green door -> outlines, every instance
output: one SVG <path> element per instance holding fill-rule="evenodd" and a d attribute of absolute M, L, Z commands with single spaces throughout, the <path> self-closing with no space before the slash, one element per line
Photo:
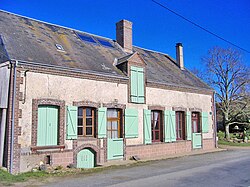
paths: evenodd
<path fill-rule="evenodd" d="M 191 122 L 192 126 L 192 147 L 193 149 L 197 149 L 202 148 L 202 135 L 201 130 L 200 117 L 200 113 L 196 112 L 192 112 L 192 124 Z"/>
<path fill-rule="evenodd" d="M 95 156 L 93 152 L 91 150 L 87 149 L 84 149 L 80 151 L 77 155 L 77 168 L 94 168 L 95 162 Z"/>
<path fill-rule="evenodd" d="M 193 149 L 198 149 L 202 147 L 202 137 L 201 133 L 192 133 L 192 145 Z"/>
<path fill-rule="evenodd" d="M 37 139 L 37 146 L 46 146 L 57 145 L 58 143 L 58 108 L 55 106 L 39 106 L 38 109 L 38 120 Z"/>
<path fill-rule="evenodd" d="M 107 158 L 109 160 L 118 159 L 122 159 L 123 157 L 123 140 L 122 138 L 110 139 L 108 137 L 108 143 Z"/>
<path fill-rule="evenodd" d="M 121 110 L 115 109 L 108 109 L 107 112 L 107 124 L 106 122 L 107 128 L 107 160 L 120 159 L 124 158 L 123 157 L 123 140 L 122 136 L 123 132 L 122 131 L 122 127 L 121 123 L 122 117 Z"/>

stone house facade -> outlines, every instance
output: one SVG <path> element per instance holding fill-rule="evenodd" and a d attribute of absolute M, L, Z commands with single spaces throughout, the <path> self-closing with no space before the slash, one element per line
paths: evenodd
<path fill-rule="evenodd" d="M 182 43 L 176 44 L 176 60 L 165 54 L 137 47 L 132 45 L 132 23 L 123 19 L 116 24 L 116 41 L 106 38 L 68 28 L 63 27 L 0 11 L 1 26 L 0 31 L 0 120 L 1 124 L 0 133 L 0 165 L 6 167 L 12 173 L 28 171 L 41 162 L 53 166 L 66 166 L 73 165 L 80 168 L 91 168 L 113 160 L 127 160 L 134 156 L 144 159 L 154 158 L 172 154 L 190 152 L 199 149 L 214 149 L 216 145 L 214 115 L 214 91 L 184 67 Z"/>

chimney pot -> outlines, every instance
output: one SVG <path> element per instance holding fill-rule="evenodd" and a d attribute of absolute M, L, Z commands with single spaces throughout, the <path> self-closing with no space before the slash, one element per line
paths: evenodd
<path fill-rule="evenodd" d="M 176 62 L 178 66 L 179 66 L 181 70 L 184 70 L 185 69 L 184 66 L 183 52 L 183 48 L 182 43 L 176 43 Z"/>
<path fill-rule="evenodd" d="M 128 53 L 132 53 L 132 22 L 126 20 L 122 20 L 116 23 L 116 40 L 120 46 L 124 49 L 124 51 Z"/>

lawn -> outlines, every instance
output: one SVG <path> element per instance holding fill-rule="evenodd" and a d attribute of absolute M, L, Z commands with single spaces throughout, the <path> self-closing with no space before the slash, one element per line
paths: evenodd
<path fill-rule="evenodd" d="M 248 143 L 241 143 L 228 141 L 224 139 L 224 132 L 221 131 L 217 133 L 218 139 L 218 144 L 221 145 L 236 146 L 245 147 L 250 146 L 250 145 L 249 141 Z M 232 139 L 239 138 L 238 134 L 230 133 L 231 140 Z"/>

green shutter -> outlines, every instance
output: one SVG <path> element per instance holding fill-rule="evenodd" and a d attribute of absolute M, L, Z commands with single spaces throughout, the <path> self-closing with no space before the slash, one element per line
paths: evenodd
<path fill-rule="evenodd" d="M 208 115 L 208 112 L 202 112 L 202 132 L 204 133 L 208 133 L 209 131 Z"/>
<path fill-rule="evenodd" d="M 137 68 L 137 86 L 138 92 L 137 90 L 138 96 L 138 103 L 144 103 L 144 97 L 145 99 L 144 94 L 144 75 L 143 68 Z"/>
<path fill-rule="evenodd" d="M 66 135 L 66 139 L 70 140 L 71 139 L 77 139 L 77 126 L 78 116 L 77 118 L 78 112 L 78 108 L 75 106 L 67 106 L 67 121 L 66 132 L 67 130 Z"/>
<path fill-rule="evenodd" d="M 137 76 L 137 68 L 132 66 L 131 67 L 131 102 L 133 102 L 137 103 L 138 101 L 138 97 L 137 86 L 138 88 L 137 83 L 138 83 L 137 80 L 138 79 Z"/>
<path fill-rule="evenodd" d="M 169 120 L 170 116 L 169 111 L 164 111 L 164 128 L 165 132 L 164 130 L 165 136 L 165 140 L 163 141 L 168 142 L 172 141 L 171 140 L 170 136 L 171 134 L 171 129 L 169 124 Z"/>
<path fill-rule="evenodd" d="M 176 141 L 176 122 L 175 111 L 169 111 L 170 116 L 169 119 L 169 123 L 171 130 L 170 140 L 173 142 L 174 141 Z"/>
<path fill-rule="evenodd" d="M 200 133 L 192 133 L 192 145 L 193 149 L 203 148 L 202 147 L 202 134 Z"/>
<path fill-rule="evenodd" d="M 150 136 L 152 136 L 151 132 L 152 134 L 151 125 L 151 110 L 148 110 L 144 109 L 143 119 L 144 121 L 144 144 L 151 144 L 152 142 L 152 137 Z"/>
<path fill-rule="evenodd" d="M 192 134 L 191 119 L 191 112 L 186 112 L 186 132 L 187 140 L 191 140 L 192 138 Z"/>
<path fill-rule="evenodd" d="M 48 106 L 47 109 L 47 136 L 46 145 L 48 146 L 53 145 L 57 145 L 58 143 L 58 108 L 54 106 Z"/>
<path fill-rule="evenodd" d="M 136 109 L 125 109 L 125 138 L 134 138 L 138 137 L 138 110 Z"/>
<path fill-rule="evenodd" d="M 45 106 L 39 106 L 38 109 L 38 119 L 37 136 L 37 146 L 45 146 L 46 144 L 47 128 L 47 107 Z"/>
<path fill-rule="evenodd" d="M 107 117 L 107 108 L 102 107 L 104 108 L 99 108 L 98 111 L 98 138 L 106 138 L 106 133 Z"/>
<path fill-rule="evenodd" d="M 38 118 L 37 137 L 37 146 L 46 146 L 57 145 L 58 143 L 58 108 L 53 106 L 39 106 L 38 109 Z"/>

